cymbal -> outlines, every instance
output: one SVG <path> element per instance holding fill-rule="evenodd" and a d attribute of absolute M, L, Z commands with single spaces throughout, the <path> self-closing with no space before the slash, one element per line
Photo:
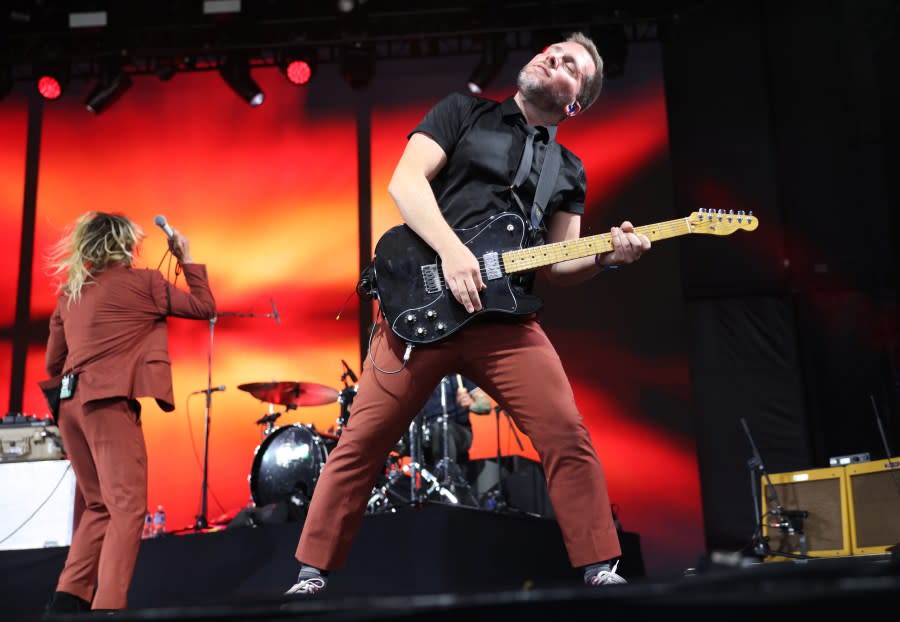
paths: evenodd
<path fill-rule="evenodd" d="M 246 383 L 238 386 L 238 389 L 248 392 L 261 401 L 275 404 L 301 406 L 314 406 L 332 403 L 338 400 L 339 392 L 329 386 L 308 382 L 279 381 L 271 382 Z"/>

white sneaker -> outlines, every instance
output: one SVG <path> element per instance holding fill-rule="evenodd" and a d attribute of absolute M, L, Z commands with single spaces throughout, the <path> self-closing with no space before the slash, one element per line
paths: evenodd
<path fill-rule="evenodd" d="M 624 578 L 617 574 L 616 571 L 618 565 L 618 561 L 612 566 L 611 570 L 601 570 L 595 574 L 586 578 L 586 584 L 593 586 L 620 584 L 626 584 L 627 582 Z"/>
<path fill-rule="evenodd" d="M 319 576 L 303 578 L 298 577 L 298 581 L 290 588 L 285 593 L 285 595 L 304 594 L 315 594 L 324 591 L 327 583 L 326 578 Z"/>

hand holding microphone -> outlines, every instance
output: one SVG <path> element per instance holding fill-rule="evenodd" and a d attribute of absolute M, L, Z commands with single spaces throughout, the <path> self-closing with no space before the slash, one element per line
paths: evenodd
<path fill-rule="evenodd" d="M 161 228 L 168 238 L 169 248 L 172 253 L 182 264 L 189 263 L 194 263 L 190 251 L 189 240 L 169 225 L 164 215 L 157 215 L 154 220 L 154 223 Z"/>

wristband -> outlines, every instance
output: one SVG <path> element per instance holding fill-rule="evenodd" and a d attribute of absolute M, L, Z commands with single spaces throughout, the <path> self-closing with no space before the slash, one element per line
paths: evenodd
<path fill-rule="evenodd" d="M 618 264 L 605 265 L 600 262 L 600 253 L 595 254 L 594 261 L 595 265 L 601 272 L 611 270 L 615 270 L 619 268 Z"/>

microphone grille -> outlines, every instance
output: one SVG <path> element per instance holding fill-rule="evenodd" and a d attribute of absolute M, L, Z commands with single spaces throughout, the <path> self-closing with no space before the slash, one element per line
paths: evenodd
<path fill-rule="evenodd" d="M 167 223 L 166 217 L 162 215 L 158 215 L 154 217 L 154 222 L 157 226 L 164 227 Z"/>

